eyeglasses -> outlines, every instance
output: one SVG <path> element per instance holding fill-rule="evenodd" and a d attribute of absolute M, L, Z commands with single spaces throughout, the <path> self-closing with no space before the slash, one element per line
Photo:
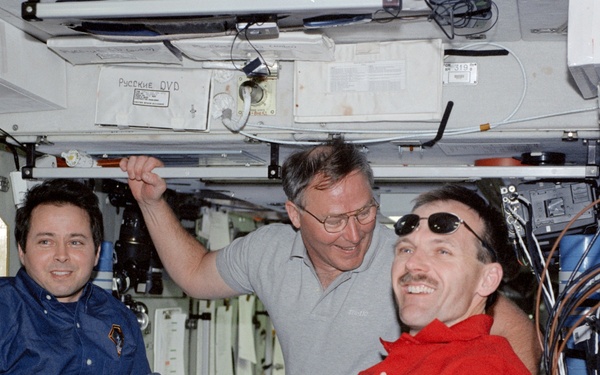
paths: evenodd
<path fill-rule="evenodd" d="M 312 213 L 301 206 L 297 204 L 297 206 L 310 215 L 322 224 L 323 224 L 325 230 L 330 233 L 334 233 L 341 232 L 346 227 L 350 217 L 355 217 L 360 224 L 369 224 L 375 220 L 379 206 L 377 202 L 374 203 L 354 211 L 342 214 L 329 216 L 322 220 Z"/>
<path fill-rule="evenodd" d="M 441 234 L 451 234 L 457 231 L 461 223 L 474 235 L 491 254 L 493 261 L 497 261 L 497 254 L 466 222 L 454 214 L 445 212 L 439 212 L 433 214 L 428 217 L 420 217 L 415 214 L 408 214 L 401 217 L 394 225 L 395 233 L 399 236 L 404 236 L 410 234 L 420 225 L 420 221 L 426 219 L 430 230 L 434 233 Z"/>

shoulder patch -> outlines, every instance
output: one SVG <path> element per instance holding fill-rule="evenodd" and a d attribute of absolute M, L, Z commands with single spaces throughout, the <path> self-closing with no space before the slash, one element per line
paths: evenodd
<path fill-rule="evenodd" d="M 115 344 L 118 356 L 120 357 L 122 352 L 122 350 L 124 343 L 124 335 L 121 328 L 119 324 L 113 324 L 108 336 L 113 343 Z"/>

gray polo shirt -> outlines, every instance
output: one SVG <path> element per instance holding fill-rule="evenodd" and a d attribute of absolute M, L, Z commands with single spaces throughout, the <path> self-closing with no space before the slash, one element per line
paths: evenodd
<path fill-rule="evenodd" d="M 379 339 L 394 341 L 400 336 L 400 327 L 391 284 L 391 267 L 394 254 L 395 234 L 383 225 L 377 225 L 374 231 L 372 241 L 361 266 L 355 270 L 342 273 L 327 289 L 323 290 L 308 256 L 300 234 L 291 225 L 273 224 L 259 229 L 242 238 L 237 239 L 219 253 L 216 263 L 220 274 L 230 287 L 242 294 L 255 293 L 265 306 L 273 322 L 284 355 L 286 375 L 344 375 L 355 374 L 381 361 L 385 353 Z"/>

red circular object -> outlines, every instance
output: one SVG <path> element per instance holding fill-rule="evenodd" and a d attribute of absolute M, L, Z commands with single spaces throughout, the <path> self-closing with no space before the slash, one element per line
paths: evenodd
<path fill-rule="evenodd" d="M 523 165 L 520 160 L 510 157 L 499 157 L 497 158 L 491 158 L 479 159 L 475 160 L 475 166 L 521 166 Z"/>

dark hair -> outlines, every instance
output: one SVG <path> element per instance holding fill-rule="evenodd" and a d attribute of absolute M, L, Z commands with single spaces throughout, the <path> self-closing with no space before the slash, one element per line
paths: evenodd
<path fill-rule="evenodd" d="M 33 211 L 37 206 L 46 204 L 62 206 L 65 205 L 73 205 L 86 211 L 89 217 L 95 250 L 97 251 L 102 242 L 104 231 L 102 214 L 99 205 L 99 201 L 93 190 L 86 185 L 75 180 L 67 179 L 55 179 L 42 182 L 44 183 L 35 186 L 28 191 L 25 197 L 24 205 L 17 210 L 15 222 L 15 230 L 14 232 L 17 244 L 21 246 L 22 250 L 26 252 L 26 243 L 31 224 L 31 216 Z"/>
<path fill-rule="evenodd" d="M 341 138 L 337 138 L 332 141 L 303 151 L 297 152 L 288 157 L 282 166 L 282 185 L 288 200 L 301 205 L 305 205 L 303 201 L 305 189 L 317 175 L 324 176 L 324 182 L 316 189 L 326 189 L 332 186 L 356 170 L 367 178 L 371 187 L 375 184 L 372 170 L 365 155 L 353 144 L 345 143 Z"/>
<path fill-rule="evenodd" d="M 502 266 L 505 274 L 509 277 L 515 274 L 518 268 L 518 264 L 516 260 L 516 256 L 509 242 L 508 226 L 501 211 L 487 203 L 484 198 L 475 191 L 460 185 L 444 185 L 444 186 L 422 194 L 415 199 L 415 204 L 413 210 L 421 206 L 438 201 L 449 201 L 451 200 L 459 202 L 474 210 L 482 220 L 484 224 L 484 232 L 481 236 L 486 243 L 496 254 L 498 261 Z M 492 262 L 492 254 L 482 246 L 478 254 L 478 259 L 485 263 Z"/>

